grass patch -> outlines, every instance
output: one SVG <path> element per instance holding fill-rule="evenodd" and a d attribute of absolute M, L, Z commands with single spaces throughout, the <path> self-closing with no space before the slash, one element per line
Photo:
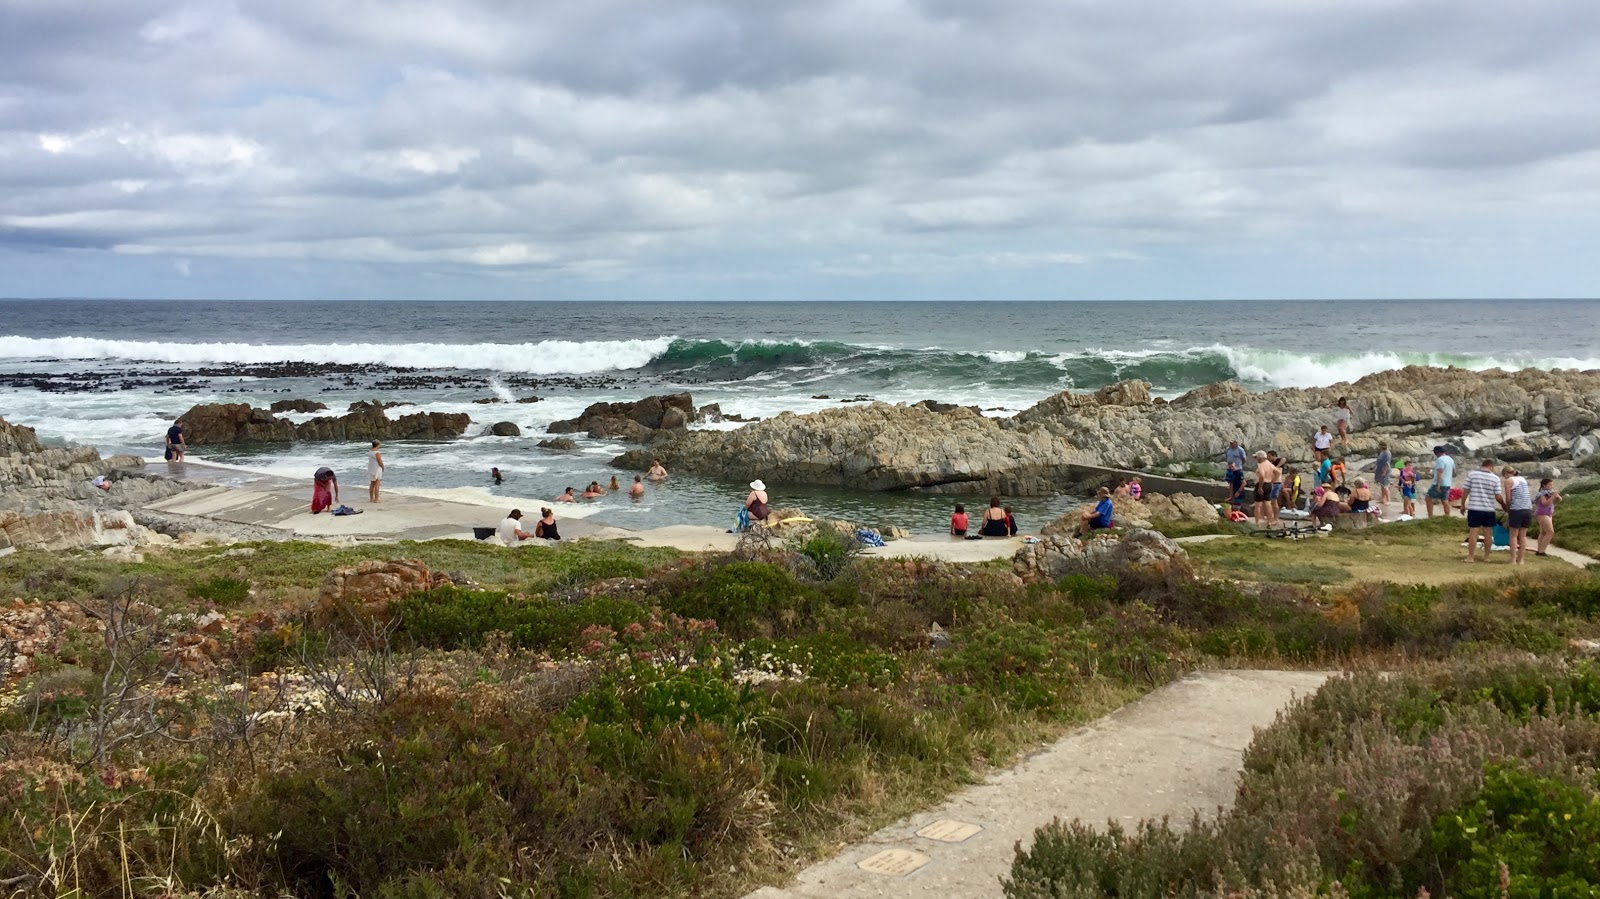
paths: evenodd
<path fill-rule="evenodd" d="M 1600 558 L 1600 492 L 1586 492 L 1576 495 L 1564 495 L 1563 503 L 1558 504 L 1554 518 L 1556 529 L 1555 545 L 1595 558 Z M 1600 491 L 1600 480 L 1590 482 Z"/>

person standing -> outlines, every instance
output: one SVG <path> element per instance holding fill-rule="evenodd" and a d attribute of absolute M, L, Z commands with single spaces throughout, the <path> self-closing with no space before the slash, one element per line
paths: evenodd
<path fill-rule="evenodd" d="M 1549 555 L 1547 551 L 1554 535 L 1553 514 L 1556 506 L 1562 499 L 1562 495 L 1554 489 L 1552 478 L 1543 478 L 1540 482 L 1535 504 L 1535 516 L 1540 526 L 1535 554 L 1541 556 Z"/>
<path fill-rule="evenodd" d="M 339 501 L 339 490 L 336 475 L 332 469 L 325 466 L 316 470 L 314 474 L 314 485 L 311 506 L 311 514 L 317 514 L 329 508 Z"/>
<path fill-rule="evenodd" d="M 1327 425 L 1321 425 L 1312 438 L 1312 446 L 1317 460 L 1324 460 L 1329 459 L 1333 436 L 1329 431 Z"/>
<path fill-rule="evenodd" d="M 1352 411 L 1348 404 L 1347 397 L 1340 396 L 1337 401 L 1334 408 L 1334 414 L 1337 432 L 1341 445 L 1342 451 L 1348 452 L 1348 439 L 1352 416 Z"/>
<path fill-rule="evenodd" d="M 1399 482 L 1402 507 L 1402 514 L 1411 517 L 1416 516 L 1415 503 L 1417 480 L 1416 470 L 1409 459 L 1403 459 L 1399 475 Z"/>
<path fill-rule="evenodd" d="M 1508 466 L 1502 469 L 1503 487 L 1503 502 L 1507 511 L 1507 524 L 1512 565 L 1523 564 L 1526 554 L 1527 532 L 1532 523 L 1534 509 L 1531 491 L 1526 478 L 1514 467 Z"/>
<path fill-rule="evenodd" d="M 1428 517 L 1434 517 L 1434 507 L 1436 500 L 1442 507 L 1443 517 L 1451 517 L 1449 498 L 1455 469 L 1455 461 L 1448 453 L 1446 447 L 1441 445 L 1433 448 L 1435 459 L 1433 470 L 1433 482 L 1426 492 L 1425 499 Z"/>
<path fill-rule="evenodd" d="M 1238 440 L 1234 438 L 1224 452 L 1224 458 L 1226 469 L 1226 478 L 1230 487 L 1230 494 L 1237 494 L 1242 487 L 1247 458 L 1247 453 Z"/>
<path fill-rule="evenodd" d="M 186 442 L 183 430 L 180 422 L 175 421 L 173 425 L 167 429 L 165 441 L 165 459 L 170 462 L 180 462 L 184 461 L 186 449 Z"/>
<path fill-rule="evenodd" d="M 1263 515 L 1269 528 L 1278 522 L 1276 505 L 1272 500 L 1272 484 L 1279 476 L 1275 468 L 1269 460 L 1265 451 L 1258 450 L 1255 454 L 1257 465 L 1255 473 L 1254 498 L 1253 512 L 1256 526 L 1261 527 Z"/>
<path fill-rule="evenodd" d="M 1492 547 L 1497 505 L 1501 500 L 1502 482 L 1493 472 L 1494 460 L 1486 457 L 1481 460 L 1479 469 L 1470 472 L 1465 480 L 1465 503 L 1468 533 L 1466 562 L 1475 562 L 1476 541 L 1481 537 L 1484 549 L 1484 561 L 1488 562 Z"/>
<path fill-rule="evenodd" d="M 1379 489 L 1378 498 L 1380 508 L 1390 502 L 1390 481 L 1393 458 L 1386 441 L 1380 441 L 1378 445 L 1379 451 L 1374 463 L 1374 485 Z"/>
<path fill-rule="evenodd" d="M 635 475 L 633 484 L 629 488 L 628 494 L 631 498 L 636 500 L 642 498 L 645 492 L 642 482 L 641 476 Z"/>
<path fill-rule="evenodd" d="M 665 480 L 668 476 L 667 472 L 659 459 L 654 459 L 651 467 L 648 472 L 648 476 L 650 480 L 655 481 Z"/>
<path fill-rule="evenodd" d="M 1285 462 L 1274 449 L 1268 448 L 1267 453 L 1267 459 L 1274 468 L 1274 479 L 1271 485 L 1270 499 L 1277 508 L 1283 508 L 1281 499 L 1284 485 L 1285 471 Z"/>
<path fill-rule="evenodd" d="M 367 471 L 369 482 L 369 503 L 380 503 L 380 484 L 384 473 L 385 465 L 380 449 L 380 441 L 372 440 L 367 460 Z"/>

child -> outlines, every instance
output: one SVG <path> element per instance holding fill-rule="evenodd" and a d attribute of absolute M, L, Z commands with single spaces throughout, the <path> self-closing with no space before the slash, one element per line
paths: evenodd
<path fill-rule="evenodd" d="M 1535 497 L 1534 510 L 1539 529 L 1535 555 L 1548 556 L 1547 549 L 1554 536 L 1553 515 L 1555 507 L 1562 499 L 1562 495 L 1553 489 L 1553 478 L 1542 478 L 1539 484 L 1539 490 Z"/>
<path fill-rule="evenodd" d="M 1399 479 L 1402 502 L 1402 514 L 1415 518 L 1415 504 L 1417 477 L 1417 472 L 1409 459 L 1402 459 Z"/>
<path fill-rule="evenodd" d="M 1330 468 L 1330 481 L 1337 486 L 1344 486 L 1346 478 L 1346 467 L 1344 458 L 1340 457 L 1334 462 Z"/>
<path fill-rule="evenodd" d="M 950 532 L 952 536 L 961 537 L 966 537 L 968 526 L 968 518 L 963 504 L 957 504 L 950 521 Z"/>
<path fill-rule="evenodd" d="M 1018 532 L 1018 528 L 1016 524 L 1012 507 L 1004 507 L 1005 521 L 1009 536 L 1016 536 Z"/>
<path fill-rule="evenodd" d="M 1134 476 L 1128 486 L 1128 493 L 1131 498 L 1135 500 L 1141 499 L 1142 495 L 1142 485 L 1140 476 Z"/>

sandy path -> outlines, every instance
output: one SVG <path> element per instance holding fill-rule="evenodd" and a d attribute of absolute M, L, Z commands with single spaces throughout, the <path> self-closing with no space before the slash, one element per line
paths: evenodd
<path fill-rule="evenodd" d="M 1257 728 L 1266 726 L 1291 699 L 1316 691 L 1329 673 L 1240 670 L 1201 672 L 1160 689 L 952 797 L 943 804 L 900 821 L 845 849 L 833 858 L 803 870 L 787 886 L 762 888 L 745 899 L 859 899 L 863 897 L 989 897 L 1002 895 L 999 878 L 1009 873 L 1016 842 L 1030 846 L 1035 829 L 1057 817 L 1101 824 L 1111 818 L 1129 825 L 1144 818 L 1186 819 L 1194 809 L 1207 813 L 1232 803 L 1242 754 Z"/>

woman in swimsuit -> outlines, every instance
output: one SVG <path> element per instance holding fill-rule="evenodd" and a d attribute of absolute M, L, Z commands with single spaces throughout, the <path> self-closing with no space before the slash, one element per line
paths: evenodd
<path fill-rule="evenodd" d="M 1562 495 L 1554 490 L 1552 478 L 1542 478 L 1539 484 L 1539 490 L 1535 497 L 1534 510 L 1539 529 L 1535 554 L 1541 556 L 1548 556 L 1547 549 L 1553 539 L 1554 534 L 1553 515 L 1555 507 L 1562 499 Z"/>
<path fill-rule="evenodd" d="M 1006 520 L 1006 514 L 997 495 L 990 499 L 989 505 L 984 514 L 979 532 L 981 536 L 990 537 L 1004 537 L 1009 536 Z"/>
<path fill-rule="evenodd" d="M 1370 509 L 1371 497 L 1371 490 L 1363 479 L 1356 479 L 1355 487 L 1350 496 L 1347 508 L 1351 512 L 1365 512 Z"/>
<path fill-rule="evenodd" d="M 744 508 L 749 518 L 755 521 L 765 522 L 768 517 L 770 510 L 765 484 L 760 478 L 750 482 L 750 492 L 747 496 Z"/>
<path fill-rule="evenodd" d="M 552 508 L 544 507 L 541 511 L 541 519 L 535 524 L 534 537 L 549 540 L 561 540 Z"/>

